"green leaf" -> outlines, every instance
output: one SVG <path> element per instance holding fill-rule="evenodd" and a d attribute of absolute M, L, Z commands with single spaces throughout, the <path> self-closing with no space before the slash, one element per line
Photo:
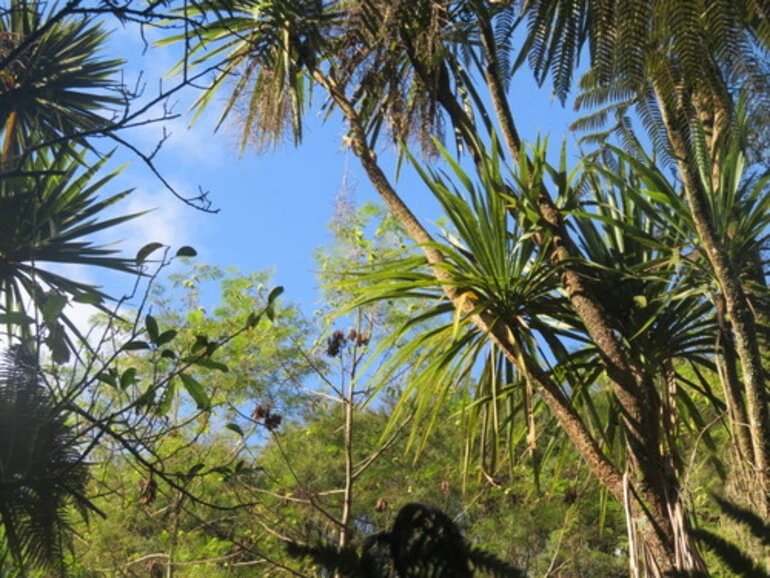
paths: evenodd
<path fill-rule="evenodd" d="M 160 401 L 156 407 L 156 411 L 157 415 L 162 416 L 166 415 L 171 408 L 173 400 L 175 396 L 176 392 L 176 382 L 171 381 L 164 391 Z"/>
<path fill-rule="evenodd" d="M 161 248 L 165 246 L 161 243 L 157 242 L 151 242 L 142 247 L 136 254 L 136 258 L 137 264 L 142 264 L 152 253 Z"/>
<path fill-rule="evenodd" d="M 95 293 L 84 293 L 73 296 L 73 300 L 74 302 L 86 304 L 93 305 L 97 306 L 103 304 L 103 298 L 99 294 Z"/>
<path fill-rule="evenodd" d="M 128 351 L 145 350 L 151 348 L 147 342 L 143 341 L 136 340 L 132 340 L 123 345 L 122 350 L 124 351 Z"/>
<path fill-rule="evenodd" d="M 156 320 L 153 316 L 148 314 L 145 319 L 145 326 L 148 334 L 152 342 L 158 344 L 159 330 L 158 324 Z"/>
<path fill-rule="evenodd" d="M 169 329 L 160 334 L 155 342 L 158 347 L 162 346 L 171 341 L 177 336 L 178 332 L 173 329 Z"/>
<path fill-rule="evenodd" d="M 46 323 L 53 323 L 61 314 L 68 301 L 67 297 L 61 294 L 50 292 L 45 295 L 45 297 L 40 308 L 40 310 Z"/>
<path fill-rule="evenodd" d="M 223 363 L 204 357 L 205 358 L 200 358 L 193 361 L 194 364 L 199 366 L 217 370 L 223 372 L 228 372 L 229 370 L 228 366 Z"/>
<path fill-rule="evenodd" d="M 193 257 L 197 256 L 197 251 L 193 247 L 189 246 L 182 246 L 176 253 L 176 257 Z"/>
<path fill-rule="evenodd" d="M 179 376 L 185 388 L 196 403 L 199 410 L 207 411 L 211 409 L 211 402 L 210 397 L 206 394 L 202 385 L 195 378 L 188 374 L 182 373 Z"/>
<path fill-rule="evenodd" d="M 204 335 L 196 335 L 195 342 L 192 347 L 192 352 L 195 352 L 207 347 L 209 343 L 208 336 Z"/>
<path fill-rule="evenodd" d="M 169 349 L 164 349 L 161 353 L 161 357 L 166 359 L 175 360 L 177 359 L 177 356 L 175 352 Z"/>
<path fill-rule="evenodd" d="M 225 425 L 226 428 L 236 433 L 242 437 L 246 437 L 241 427 L 235 423 L 232 423 L 232 422 Z"/>
<path fill-rule="evenodd" d="M 117 387 L 116 372 L 112 369 L 107 372 L 101 372 L 96 375 L 96 379 L 113 387 Z"/>
<path fill-rule="evenodd" d="M 248 328 L 253 328 L 261 321 L 262 313 L 251 312 L 247 320 L 247 324 L 246 324 Z"/>
<path fill-rule="evenodd" d="M 123 390 L 136 383 L 136 368 L 132 367 L 125 370 L 121 376 L 120 381 L 120 386 Z"/>
<path fill-rule="evenodd" d="M 268 296 L 267 301 L 268 304 L 272 304 L 284 291 L 284 288 L 281 286 L 277 286 L 272 290 Z"/>
<path fill-rule="evenodd" d="M 44 341 L 51 351 L 52 359 L 55 363 L 60 364 L 67 363 L 70 358 L 70 352 L 67 342 L 65 330 L 61 324 L 57 323 L 50 327 L 48 336 Z"/>
<path fill-rule="evenodd" d="M 0 323 L 5 324 L 13 324 L 24 325 L 29 324 L 34 322 L 34 318 L 31 317 L 21 312 L 11 312 L 9 313 L 0 314 Z"/>

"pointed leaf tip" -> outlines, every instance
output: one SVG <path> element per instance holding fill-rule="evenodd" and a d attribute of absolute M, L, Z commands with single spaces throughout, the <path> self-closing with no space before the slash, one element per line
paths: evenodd
<path fill-rule="evenodd" d="M 236 433 L 242 437 L 245 437 L 244 433 L 241 427 L 235 423 L 227 423 L 225 427 L 230 430 Z"/>
<path fill-rule="evenodd" d="M 284 292 L 284 288 L 281 286 L 276 286 L 270 293 L 267 300 L 268 304 L 270 304 L 278 297 Z"/>
<path fill-rule="evenodd" d="M 196 403 L 198 410 L 207 411 L 211 409 L 211 400 L 204 390 L 203 385 L 189 374 L 181 373 L 179 376 L 186 390 Z"/>
<path fill-rule="evenodd" d="M 157 242 L 151 242 L 142 247 L 136 254 L 136 258 L 137 264 L 143 264 L 147 258 L 154 252 L 165 246 L 161 243 Z"/>

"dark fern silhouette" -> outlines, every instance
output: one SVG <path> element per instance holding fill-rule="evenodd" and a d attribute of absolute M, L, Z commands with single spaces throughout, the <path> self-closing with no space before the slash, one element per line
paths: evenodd
<path fill-rule="evenodd" d="M 5 564 L 16 566 L 22 576 L 30 565 L 47 569 L 49 575 L 64 575 L 63 556 L 71 533 L 70 520 L 70 506 L 74 506 L 85 520 L 90 512 L 101 513 L 86 497 L 89 474 L 88 467 L 79 450 L 80 441 L 63 407 L 50 396 L 41 374 L 36 355 L 25 346 L 13 346 L 0 355 L 0 575 Z"/>
<path fill-rule="evenodd" d="M 318 566 L 351 578 L 471 578 L 477 570 L 496 578 L 524 578 L 525 574 L 520 570 L 489 553 L 468 544 L 456 524 L 443 511 L 421 504 L 411 503 L 404 506 L 399 512 L 390 531 L 373 534 L 364 541 L 361 554 L 352 548 L 340 550 L 336 546 L 322 544 L 309 546 L 293 543 L 288 546 L 288 553 L 295 558 L 308 557 Z"/>

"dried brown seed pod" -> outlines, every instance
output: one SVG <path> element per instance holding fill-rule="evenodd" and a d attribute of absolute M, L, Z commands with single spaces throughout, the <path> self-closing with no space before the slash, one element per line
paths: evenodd
<path fill-rule="evenodd" d="M 139 482 L 139 502 L 143 505 L 148 505 L 154 502 L 156 498 L 157 485 L 152 475 L 151 475 L 145 480 Z"/>
<path fill-rule="evenodd" d="M 381 497 L 377 500 L 377 501 L 375 505 L 375 511 L 379 513 L 383 512 L 388 506 L 388 502 L 385 498 Z"/>

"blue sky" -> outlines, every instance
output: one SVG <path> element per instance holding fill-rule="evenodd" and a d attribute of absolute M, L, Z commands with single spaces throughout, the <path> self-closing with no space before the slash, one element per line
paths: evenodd
<path fill-rule="evenodd" d="M 162 184 L 134 157 L 120 150 L 115 157 L 131 163 L 116 182 L 116 187 L 137 189 L 118 210 L 134 212 L 153 208 L 152 212 L 123 227 L 118 236 L 125 252 L 133 257 L 138 248 L 154 240 L 174 246 L 191 245 L 198 249 L 200 261 L 224 267 L 234 266 L 244 272 L 267 269 L 275 270 L 274 283 L 284 285 L 288 299 L 298 302 L 309 312 L 318 298 L 313 251 L 331 240 L 326 226 L 333 212 L 335 199 L 345 177 L 354 190 L 357 202 L 376 200 L 376 196 L 359 167 L 357 158 L 343 146 L 344 127 L 336 116 L 324 123 L 315 111 L 308 119 L 304 142 L 298 149 L 287 143 L 284 147 L 258 155 L 249 149 L 241 156 L 237 144 L 237 129 L 225 126 L 216 135 L 213 130 L 222 103 L 214 101 L 208 112 L 190 128 L 189 106 L 196 94 L 193 90 L 182 94 L 172 103 L 180 117 L 164 124 L 149 125 L 126 132 L 124 136 L 145 152 L 151 151 L 166 129 L 170 135 L 156 159 L 158 169 L 182 194 L 195 195 L 200 187 L 208 192 L 219 213 L 209 216 L 184 205 L 163 188 Z M 537 135 L 550 134 L 552 149 L 558 149 L 574 113 L 551 98 L 548 89 L 537 89 L 526 69 L 513 81 L 510 96 L 522 136 L 533 141 Z M 128 60 L 124 82 L 134 84 L 141 70 L 147 97 L 155 95 L 159 80 L 174 64 L 178 58 L 173 48 L 151 48 L 142 55 L 144 44 L 135 28 L 113 28 L 108 51 Z M 397 188 L 423 222 L 433 223 L 441 214 L 425 188 L 409 170 L 405 170 Z M 120 294 L 120 281 L 94 272 L 76 271 L 91 281 L 104 284 L 109 294 Z M 384 144 L 378 158 L 392 170 L 395 158 L 394 149 Z"/>

